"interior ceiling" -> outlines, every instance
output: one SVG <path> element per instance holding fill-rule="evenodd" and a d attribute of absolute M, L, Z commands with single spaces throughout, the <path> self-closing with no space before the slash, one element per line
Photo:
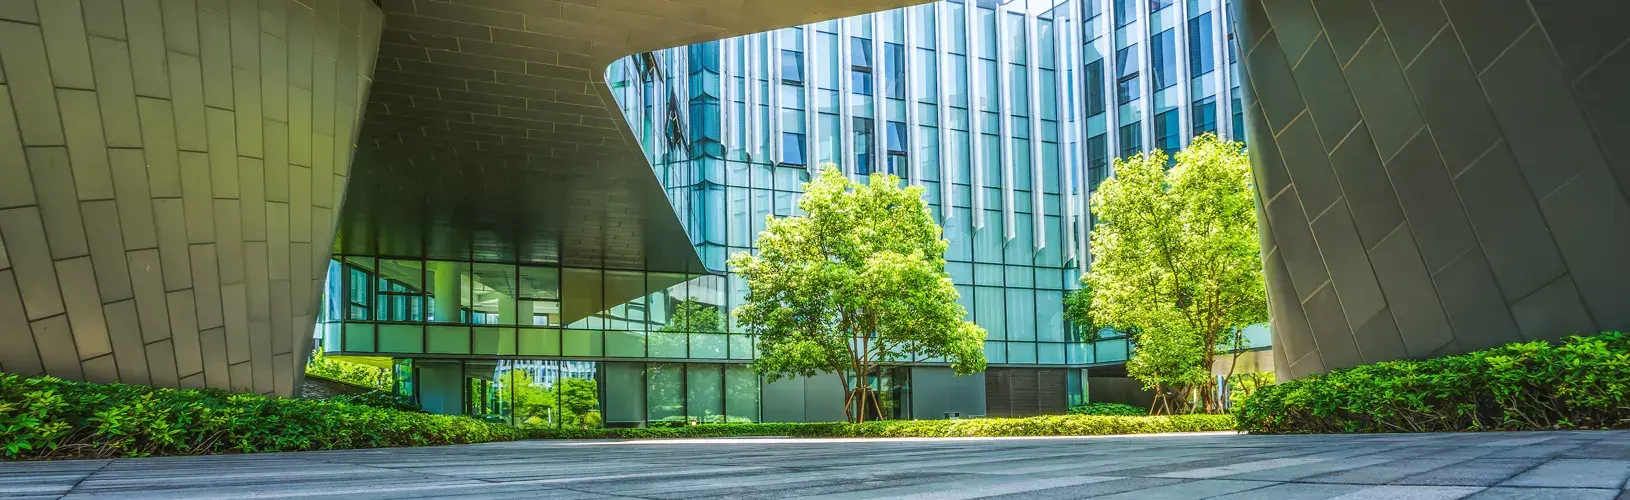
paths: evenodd
<path fill-rule="evenodd" d="M 344 253 L 437 258 L 557 263 L 572 266 L 701 273 L 705 270 L 604 81 L 604 71 L 613 61 L 627 55 L 917 4 L 921 0 L 384 0 L 385 27 L 336 243 Z"/>

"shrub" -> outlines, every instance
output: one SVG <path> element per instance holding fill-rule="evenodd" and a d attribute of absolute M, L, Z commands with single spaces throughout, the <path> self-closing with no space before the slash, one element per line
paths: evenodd
<path fill-rule="evenodd" d="M 637 428 L 565 429 L 540 428 L 531 431 L 531 437 L 546 439 L 639 439 L 662 438 L 702 438 L 768 436 L 789 436 L 804 433 L 819 433 L 811 430 L 802 430 L 842 425 L 835 423 L 715 423 L 678 426 L 665 426 Z"/>
<path fill-rule="evenodd" d="M 321 349 L 314 350 L 306 368 L 306 375 L 376 390 L 390 392 L 394 390 L 394 377 L 388 369 L 363 364 L 333 359 L 323 355 Z"/>
<path fill-rule="evenodd" d="M 1630 334 L 1606 332 L 1593 336 L 1570 336 L 1558 345 L 1542 341 L 1521 342 L 1467 354 L 1415 361 L 1392 361 L 1334 371 L 1320 375 L 1259 388 L 1235 410 L 1242 430 L 1261 433 L 1415 432 L 1503 430 L 1630 428 Z"/>
<path fill-rule="evenodd" d="M 361 405 L 407 412 L 423 412 L 418 406 L 412 403 L 411 398 L 395 393 L 376 390 L 369 390 L 355 394 L 340 395 L 327 399 L 327 401 L 357 405 Z"/>
<path fill-rule="evenodd" d="M 0 451 L 8 459 L 69 458 L 162 455 L 189 455 L 453 444 L 526 439 L 524 430 L 465 417 L 406 412 L 344 402 L 289 399 L 206 390 L 178 390 L 129 385 L 71 382 L 49 377 L 26 378 L 0 372 Z"/>
<path fill-rule="evenodd" d="M 587 429 L 537 429 L 532 432 L 532 437 L 563 439 L 616 439 L 784 436 L 812 438 L 831 437 L 992 437 L 1015 436 L 1071 436 L 1213 431 L 1226 431 L 1235 429 L 1232 415 L 1120 416 L 1071 415 L 1054 415 L 1022 418 L 984 418 L 957 420 L 896 420 L 874 421 L 859 424 L 842 422 L 798 423 L 704 424 L 674 427 Z"/>
<path fill-rule="evenodd" d="M 1073 436 L 1218 431 L 1235 430 L 1234 418 L 1230 415 L 1196 415 L 1150 416 L 1055 415 L 1020 418 L 988 418 L 957 420 L 880 421 L 857 424 L 835 424 L 825 427 L 800 428 L 794 435 L 810 437 L 988 437 L 1011 436 Z"/>
<path fill-rule="evenodd" d="M 1117 403 L 1095 402 L 1089 402 L 1084 404 L 1073 406 L 1068 409 L 1068 414 L 1081 415 L 1102 415 L 1135 416 L 1147 415 L 1147 410 L 1141 407 L 1125 404 Z"/>

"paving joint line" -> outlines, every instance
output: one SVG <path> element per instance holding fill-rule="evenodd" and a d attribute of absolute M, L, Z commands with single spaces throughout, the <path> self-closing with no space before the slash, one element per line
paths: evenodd
<path fill-rule="evenodd" d="M 63 495 L 59 495 L 58 499 L 73 493 L 87 480 L 93 476 L 100 473 L 115 462 L 118 459 L 107 459 L 107 461 L 95 470 L 78 479 Z"/>

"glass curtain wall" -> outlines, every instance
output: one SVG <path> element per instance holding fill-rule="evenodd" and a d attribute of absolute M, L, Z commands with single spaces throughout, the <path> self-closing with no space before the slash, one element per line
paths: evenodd
<path fill-rule="evenodd" d="M 630 56 L 608 67 L 605 79 L 709 273 L 693 274 L 343 255 L 332 262 L 318 330 L 325 351 L 422 359 L 443 356 L 505 360 L 549 359 L 598 362 L 604 422 L 729 419 L 737 417 L 749 380 L 731 371 L 753 358 L 754 337 L 728 315 L 746 297 L 745 283 L 724 265 L 729 254 L 753 250 L 768 217 L 796 216 L 802 186 L 823 163 L 837 163 L 853 175 L 887 170 L 922 188 L 950 243 L 946 265 L 971 319 L 990 332 L 986 353 L 993 366 L 1079 366 L 1123 362 L 1130 347 L 1114 334 L 1092 343 L 1062 319 L 1062 298 L 1089 264 L 1087 197 L 1114 172 L 1112 160 L 1154 148 L 1178 149 L 1202 131 L 1240 138 L 1244 131 L 1232 13 L 1226 1 L 1054 0 L 946 1 Z M 636 387 L 638 392 L 606 391 L 605 387 Z"/>

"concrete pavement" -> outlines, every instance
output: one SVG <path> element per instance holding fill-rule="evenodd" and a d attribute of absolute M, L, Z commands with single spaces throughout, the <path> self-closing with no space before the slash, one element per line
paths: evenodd
<path fill-rule="evenodd" d="M 980 498 L 1239 499 L 1630 499 L 1630 431 L 1581 431 L 1577 432 L 1276 436 L 1238 435 L 1230 433 L 1082 438 L 926 439 L 855 440 L 758 438 L 650 441 L 533 441 L 459 446 L 193 457 L 0 463 L 0 497 L 61 498 L 537 498 L 561 499 L 806 498 L 822 499 L 889 498 L 951 500 Z"/>

